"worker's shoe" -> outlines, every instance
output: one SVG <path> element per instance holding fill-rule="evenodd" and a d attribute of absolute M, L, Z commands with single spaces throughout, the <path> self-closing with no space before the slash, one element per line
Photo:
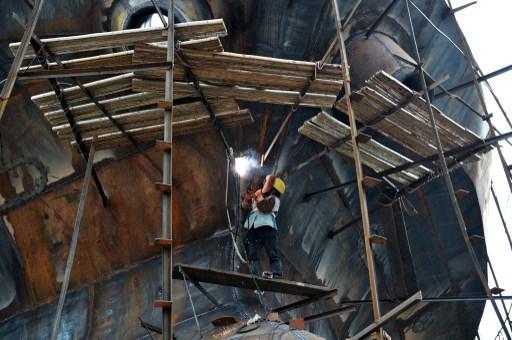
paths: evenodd
<path fill-rule="evenodd" d="M 273 273 L 268 271 L 263 271 L 262 276 L 263 278 L 268 279 L 272 279 L 273 277 Z"/>

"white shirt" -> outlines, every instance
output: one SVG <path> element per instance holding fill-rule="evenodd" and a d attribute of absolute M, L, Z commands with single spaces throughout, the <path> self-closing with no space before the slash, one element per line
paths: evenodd
<path fill-rule="evenodd" d="M 275 202 L 271 213 L 264 213 L 260 211 L 257 207 L 256 201 L 253 201 L 252 205 L 252 209 L 247 218 L 244 224 L 244 228 L 249 229 L 254 228 L 258 228 L 264 226 L 270 226 L 277 230 L 276 218 L 280 205 L 280 199 L 274 195 Z M 264 198 L 269 199 L 270 197 Z"/>

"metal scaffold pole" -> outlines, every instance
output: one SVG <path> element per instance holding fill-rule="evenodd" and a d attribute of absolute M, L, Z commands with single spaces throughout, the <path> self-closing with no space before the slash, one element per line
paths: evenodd
<path fill-rule="evenodd" d="M 10 69 L 5 83 L 0 94 L 0 121 L 6 109 L 8 100 L 11 94 L 15 84 L 19 69 L 22 64 L 26 51 L 30 43 L 30 40 L 33 34 L 42 9 L 45 0 L 40 0 L 36 2 L 36 3 L 32 12 L 32 16 L 27 24 L 24 34 L 22 38 L 20 47 L 17 51 L 16 55 Z"/>
<path fill-rule="evenodd" d="M 350 125 L 352 146 L 356 175 L 359 198 L 364 234 L 364 239 L 371 294 L 373 311 L 375 322 L 378 322 L 380 318 L 380 310 L 378 288 L 372 248 L 370 237 L 370 225 L 367 202 L 363 185 L 363 171 L 361 163 L 359 148 L 356 140 L 357 134 L 357 129 L 355 117 L 350 101 L 351 92 L 349 66 L 346 52 L 342 25 L 339 13 L 338 5 L 336 0 L 332 0 L 332 8 L 338 35 L 339 49 L 344 76 L 343 82 L 346 102 Z M 381 328 L 376 328 L 377 339 L 382 340 L 383 337 Z"/>
<path fill-rule="evenodd" d="M 424 72 L 417 42 L 409 4 L 410 0 L 404 0 L 410 29 L 412 50 L 418 66 L 420 78 L 423 89 L 423 94 L 429 114 L 430 122 L 433 131 L 442 172 L 445 183 L 451 203 L 462 235 L 467 249 L 477 274 L 487 297 L 489 298 L 501 324 L 505 331 L 507 339 L 511 339 L 510 335 L 496 303 L 489 288 L 486 277 L 481 267 L 468 235 L 466 226 L 463 215 L 457 200 L 446 161 L 435 120 Z"/>
<path fill-rule="evenodd" d="M 166 104 L 164 112 L 164 139 L 163 144 L 169 147 L 164 148 L 163 161 L 163 185 L 169 188 L 163 191 L 162 202 L 162 239 L 168 241 L 168 246 L 162 247 L 162 284 L 163 300 L 170 303 L 162 307 L 163 325 L 163 340 L 173 340 L 172 309 L 173 288 L 172 279 L 172 269 L 173 265 L 172 242 L 173 237 L 172 222 L 172 152 L 173 129 L 172 127 L 173 113 L 173 80 L 174 58 L 174 0 L 168 0 L 168 9 L 167 62 L 171 63 L 171 68 L 166 71 L 165 86 L 165 100 Z"/>

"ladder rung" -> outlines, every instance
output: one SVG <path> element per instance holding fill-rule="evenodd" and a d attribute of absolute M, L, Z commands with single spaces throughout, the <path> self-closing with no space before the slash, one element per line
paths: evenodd
<path fill-rule="evenodd" d="M 382 180 L 380 179 L 369 176 L 364 176 L 363 180 L 362 181 L 363 185 L 368 188 L 374 188 L 378 186 L 378 185 L 382 183 Z"/>
<path fill-rule="evenodd" d="M 164 193 L 171 193 L 172 191 L 172 184 L 166 184 L 158 182 L 156 183 L 155 184 L 156 188 L 160 191 Z"/>
<path fill-rule="evenodd" d="M 380 245 L 384 244 L 387 240 L 387 238 L 383 236 L 372 234 L 369 238 L 371 243 Z"/>
<path fill-rule="evenodd" d="M 161 140 L 157 140 L 155 145 L 158 150 L 160 151 L 167 152 L 171 152 L 172 150 L 172 146 L 173 146 L 172 142 L 169 142 Z"/>
<path fill-rule="evenodd" d="M 459 199 L 466 197 L 470 192 L 464 189 L 457 189 L 455 192 L 455 196 Z"/>
<path fill-rule="evenodd" d="M 291 328 L 300 330 L 304 330 L 305 326 L 305 320 L 301 318 L 297 319 L 291 319 L 289 322 L 290 329 Z"/>
<path fill-rule="evenodd" d="M 171 308 L 173 303 L 172 301 L 164 300 L 155 300 L 153 306 L 155 307 L 153 308 L 158 308 L 167 309 Z"/>
<path fill-rule="evenodd" d="M 356 139 L 357 143 L 362 144 L 368 143 L 372 138 L 373 137 L 369 134 L 365 134 L 367 133 L 360 132 L 356 137 Z"/>
<path fill-rule="evenodd" d="M 160 246 L 164 248 L 168 248 L 172 246 L 173 245 L 173 241 L 172 239 L 156 238 L 155 241 L 155 245 Z"/>
<path fill-rule="evenodd" d="M 157 102 L 157 108 L 162 109 L 169 111 L 172 111 L 173 106 L 172 102 L 166 101 L 161 101 L 163 100 Z"/>

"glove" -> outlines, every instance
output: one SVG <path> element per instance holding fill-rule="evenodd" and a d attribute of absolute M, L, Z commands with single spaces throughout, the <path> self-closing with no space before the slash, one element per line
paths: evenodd
<path fill-rule="evenodd" d="M 261 189 L 260 189 L 255 192 L 254 197 L 256 201 L 256 202 L 260 202 L 264 200 L 264 198 L 263 193 Z"/>
<path fill-rule="evenodd" d="M 250 192 L 246 192 L 248 193 L 245 193 L 242 204 L 242 207 L 247 208 L 249 208 L 251 206 L 253 198 L 253 194 Z"/>

